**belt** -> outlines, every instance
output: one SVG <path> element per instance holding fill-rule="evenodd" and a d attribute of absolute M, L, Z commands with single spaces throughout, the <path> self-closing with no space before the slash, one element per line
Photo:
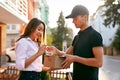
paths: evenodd
<path fill-rule="evenodd" d="M 20 73 L 24 74 L 29 73 L 40 74 L 42 72 L 30 71 L 20 71 Z"/>

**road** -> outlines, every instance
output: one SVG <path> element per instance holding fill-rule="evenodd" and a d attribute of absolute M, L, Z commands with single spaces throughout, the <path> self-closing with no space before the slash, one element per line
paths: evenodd
<path fill-rule="evenodd" d="M 104 58 L 103 66 L 100 68 L 100 80 L 120 80 L 120 56 L 109 56 L 105 55 Z"/>

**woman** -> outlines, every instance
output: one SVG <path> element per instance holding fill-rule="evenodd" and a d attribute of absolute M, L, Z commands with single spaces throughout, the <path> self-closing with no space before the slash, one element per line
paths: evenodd
<path fill-rule="evenodd" d="M 17 40 L 17 43 L 15 48 L 16 58 L 16 66 L 20 71 L 20 75 L 19 80 L 40 80 L 40 72 L 41 72 L 43 68 L 42 61 L 42 55 L 45 51 L 46 46 L 44 45 L 42 45 L 40 44 L 44 42 L 45 30 L 45 26 L 44 22 L 41 22 L 43 21 L 36 19 L 38 18 L 34 18 L 32 19 L 31 19 L 27 26 L 26 27 L 26 28 L 23 35 Z M 48 69 L 50 68 L 46 68 L 46 70 Z"/>

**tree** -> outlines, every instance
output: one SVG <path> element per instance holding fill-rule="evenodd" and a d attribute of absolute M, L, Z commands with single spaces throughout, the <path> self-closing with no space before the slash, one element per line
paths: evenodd
<path fill-rule="evenodd" d="M 52 45 L 52 39 L 54 38 L 50 37 L 53 35 L 49 34 L 46 34 L 46 40 L 47 44 L 46 42 L 47 45 Z"/>
<path fill-rule="evenodd" d="M 52 44 L 58 48 L 58 49 L 62 50 L 62 44 L 65 39 L 67 42 L 67 46 L 69 46 L 71 42 L 73 37 L 73 33 L 72 29 L 65 26 L 65 20 L 62 12 L 61 12 L 57 22 L 58 26 L 55 28 L 51 29 L 53 41 L 52 40 Z"/>
<path fill-rule="evenodd" d="M 114 47 L 117 52 L 120 53 L 120 26 L 119 28 L 120 24 L 120 19 L 119 21 L 120 17 L 120 4 L 119 0 L 106 0 L 105 5 L 103 5 L 107 8 L 106 9 L 103 15 L 103 16 L 107 16 L 106 17 L 104 21 L 104 25 L 107 27 L 110 25 L 114 26 L 112 27 L 118 26 L 118 30 L 117 31 L 114 39 L 112 43 L 112 47 Z"/>
<path fill-rule="evenodd" d="M 104 6 L 106 7 L 106 11 L 105 9 L 103 16 L 107 16 L 106 17 L 104 21 L 104 25 L 107 26 L 109 26 L 111 23 L 114 28 L 116 26 L 114 25 L 119 25 L 120 27 L 120 19 L 119 21 L 120 17 L 120 2 L 117 0 L 106 0 Z"/>
<path fill-rule="evenodd" d="M 116 49 L 119 54 L 120 52 L 120 28 L 118 28 L 118 31 L 117 29 L 116 35 L 112 43 L 112 46 Z"/>

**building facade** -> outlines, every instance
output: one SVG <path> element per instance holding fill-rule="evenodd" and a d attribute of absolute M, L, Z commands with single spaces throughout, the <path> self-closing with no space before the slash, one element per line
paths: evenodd
<path fill-rule="evenodd" d="M 14 46 L 15 40 L 23 33 L 27 23 L 28 23 L 30 19 L 34 18 L 32 17 L 36 17 L 40 19 L 41 19 L 41 15 L 40 17 L 41 12 L 40 8 L 41 4 L 40 0 L 0 0 L 0 66 L 4 64 L 5 61 L 3 56 L 4 56 L 6 48 L 9 47 Z"/>
<path fill-rule="evenodd" d="M 6 45 L 7 43 L 6 44 L 7 39 L 6 35 L 7 29 L 7 24 L 24 24 L 22 23 L 26 24 L 28 21 L 28 4 L 27 0 L 0 0 L 0 64 L 1 66 L 3 62 L 4 63 L 5 60 L 2 59 L 5 59 L 1 57 L 5 54 Z"/>

